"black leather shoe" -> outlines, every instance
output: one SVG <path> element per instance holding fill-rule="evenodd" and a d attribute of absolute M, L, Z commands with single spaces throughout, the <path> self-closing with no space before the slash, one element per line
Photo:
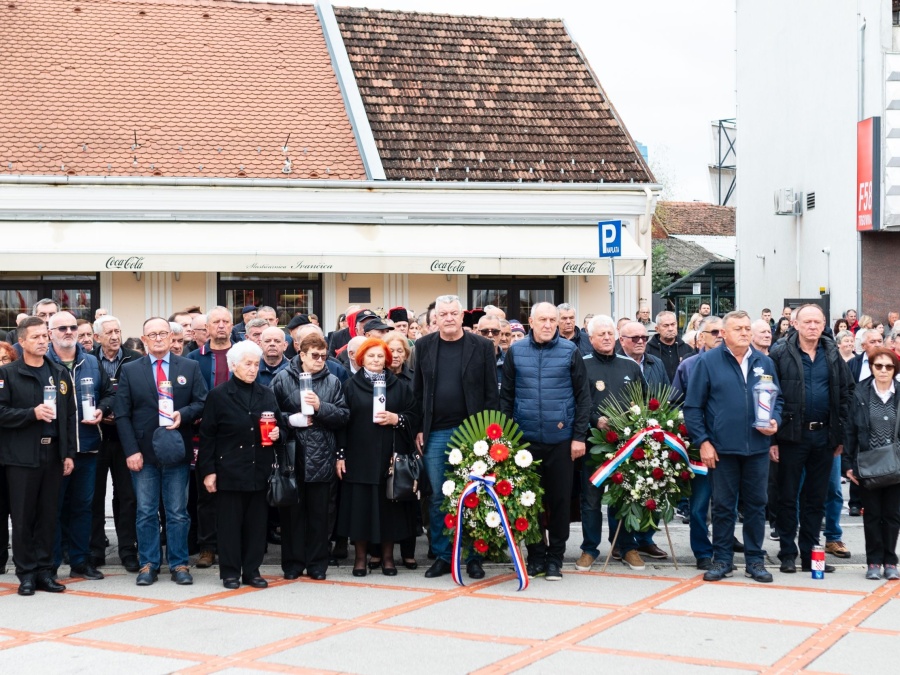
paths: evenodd
<path fill-rule="evenodd" d="M 91 565 L 87 564 L 71 565 L 69 576 L 73 578 L 84 578 L 90 580 L 100 580 L 104 578 L 104 575 Z"/>
<path fill-rule="evenodd" d="M 796 563 L 795 559 L 791 558 L 787 558 L 781 561 L 780 570 L 783 573 L 796 573 Z"/>
<path fill-rule="evenodd" d="M 354 567 L 351 574 L 355 577 L 363 577 L 367 576 L 369 572 L 368 567 L 364 567 L 360 568 Z"/>
<path fill-rule="evenodd" d="M 308 574 L 309 578 L 313 580 L 326 580 L 326 571 L 309 571 Z"/>
<path fill-rule="evenodd" d="M 477 560 L 472 560 L 468 562 L 466 567 L 468 576 L 473 579 L 483 579 L 485 576 L 485 574 L 481 561 Z"/>
<path fill-rule="evenodd" d="M 801 565 L 802 572 L 811 572 L 812 570 L 811 561 L 803 561 Z M 836 568 L 832 565 L 826 563 L 824 566 L 824 573 L 832 573 L 836 571 Z"/>
<path fill-rule="evenodd" d="M 138 572 L 140 568 L 137 557 L 133 555 L 126 555 L 122 560 L 122 564 L 125 570 L 129 572 L 134 573 Z"/>
<path fill-rule="evenodd" d="M 425 578 L 436 578 L 444 575 L 450 573 L 451 569 L 450 563 L 438 558 L 424 574 Z"/>
<path fill-rule="evenodd" d="M 285 572 L 283 576 L 284 580 L 295 580 L 299 578 L 302 572 L 291 570 L 291 571 Z"/>
<path fill-rule="evenodd" d="M 223 586 L 227 589 L 233 590 L 240 588 L 240 583 L 239 579 L 235 578 L 227 578 L 223 580 Z"/>
<path fill-rule="evenodd" d="M 106 562 L 105 556 L 90 555 L 89 560 L 90 566 L 97 568 L 105 566 Z"/>
<path fill-rule="evenodd" d="M 410 570 L 414 570 L 418 568 L 418 562 L 413 558 L 405 558 L 401 561 L 405 567 Z"/>
<path fill-rule="evenodd" d="M 33 596 L 35 593 L 35 579 L 31 576 L 26 576 L 21 580 L 17 593 L 22 596 Z"/>
<path fill-rule="evenodd" d="M 271 529 L 267 531 L 267 535 L 266 539 L 268 543 L 275 545 L 282 545 L 282 536 L 277 530 Z"/>
<path fill-rule="evenodd" d="M 743 543 L 735 537 L 733 539 L 733 552 L 744 552 L 745 548 Z"/>
<path fill-rule="evenodd" d="M 394 566 L 389 567 L 385 566 L 382 566 L 382 574 L 385 576 L 397 576 L 398 572 L 397 568 Z"/>
<path fill-rule="evenodd" d="M 711 569 L 713 563 L 712 558 L 707 557 L 703 558 L 700 558 L 697 560 L 696 567 L 698 570 L 702 570 L 706 571 Z"/>
<path fill-rule="evenodd" d="M 333 557 L 339 560 L 346 559 L 349 557 L 348 550 L 348 541 L 346 537 L 341 537 L 336 539 L 331 553 Z"/>
<path fill-rule="evenodd" d="M 852 517 L 858 517 L 862 516 L 860 507 L 856 506 L 850 506 L 849 509 L 849 515 Z"/>
<path fill-rule="evenodd" d="M 56 582 L 48 575 L 46 576 L 41 576 L 36 578 L 35 585 L 36 589 L 53 593 L 60 593 L 66 590 L 65 586 Z"/>
<path fill-rule="evenodd" d="M 261 577 L 257 576 L 250 578 L 247 577 L 243 578 L 243 583 L 250 586 L 254 588 L 268 588 L 268 581 Z"/>

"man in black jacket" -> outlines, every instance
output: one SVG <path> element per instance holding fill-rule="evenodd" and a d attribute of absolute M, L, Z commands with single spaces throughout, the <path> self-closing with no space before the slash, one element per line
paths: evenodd
<path fill-rule="evenodd" d="M 5 467 L 12 525 L 13 558 L 20 583 L 18 594 L 26 596 L 34 595 L 35 589 L 61 593 L 66 588 L 54 580 L 52 555 L 58 518 L 58 500 L 62 479 L 73 472 L 76 447 L 76 406 L 74 390 L 65 368 L 45 357 L 49 347 L 49 334 L 44 319 L 30 316 L 20 324 L 17 336 L 23 352 L 22 358 L 0 368 L 0 463 Z M 45 393 L 49 390 L 55 393 L 55 404 L 45 403 Z"/>
<path fill-rule="evenodd" d="M 668 310 L 657 313 L 656 322 L 656 334 L 652 336 L 646 347 L 646 353 L 659 358 L 663 363 L 670 382 L 674 382 L 677 369 L 681 362 L 695 353 L 693 349 L 677 336 L 677 326 L 676 315 Z"/>
<path fill-rule="evenodd" d="M 430 579 L 450 572 L 451 548 L 449 539 L 444 533 L 444 516 L 441 510 L 443 495 L 440 489 L 449 465 L 447 461 L 448 444 L 455 428 L 473 414 L 488 409 L 499 409 L 499 403 L 494 346 L 490 340 L 462 329 L 463 311 L 458 296 L 445 295 L 437 298 L 435 309 L 438 330 L 416 340 L 416 367 L 414 377 L 414 392 L 417 404 L 423 415 L 422 427 L 416 437 L 417 448 L 424 453 L 424 464 L 433 490 L 429 502 L 431 546 L 437 560 L 424 575 Z M 467 573 L 472 578 L 479 579 L 485 576 L 480 559 L 472 556 L 467 563 Z"/>
<path fill-rule="evenodd" d="M 796 558 L 799 552 L 803 571 L 811 570 L 811 550 L 819 541 L 819 527 L 824 513 L 826 493 L 834 459 L 843 451 L 844 431 L 853 389 L 850 373 L 832 340 L 823 337 L 826 317 L 818 305 L 811 304 L 798 308 L 796 316 L 796 332 L 770 353 L 781 386 L 784 403 L 782 422 L 770 452 L 772 460 L 779 463 L 778 476 L 778 502 L 776 519 L 781 545 L 779 555 L 782 573 L 796 573 Z M 800 499 L 799 539 L 796 544 L 798 494 Z M 825 572 L 834 572 L 834 566 L 826 565 Z"/>

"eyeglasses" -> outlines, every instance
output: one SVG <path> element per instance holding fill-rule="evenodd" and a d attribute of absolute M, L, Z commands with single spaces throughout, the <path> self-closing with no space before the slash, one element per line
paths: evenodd
<path fill-rule="evenodd" d="M 314 361 L 325 361 L 327 358 L 327 353 L 321 353 L 305 352 L 306 356 Z"/>
<path fill-rule="evenodd" d="M 154 341 L 161 340 L 165 340 L 171 333 L 167 331 L 162 331 L 160 332 L 156 332 L 145 335 L 148 339 Z"/>
<path fill-rule="evenodd" d="M 4 365 L 12 362 L 12 360 L 9 356 L 3 355 L 1 356 L 0 357 L 0 365 Z"/>
<path fill-rule="evenodd" d="M 876 370 L 893 371 L 895 367 L 891 364 L 879 363 L 872 364 L 872 368 Z"/>
<path fill-rule="evenodd" d="M 649 336 L 645 335 L 631 336 L 624 336 L 623 334 L 622 338 L 629 339 L 634 343 L 645 342 L 649 341 Z"/>
<path fill-rule="evenodd" d="M 77 325 L 66 325 L 62 326 L 58 326 L 54 329 L 62 332 L 77 332 Z"/>
<path fill-rule="evenodd" d="M 486 329 L 482 329 L 479 331 L 482 336 L 497 336 L 501 334 L 501 329 L 494 329 L 488 328 Z"/>
<path fill-rule="evenodd" d="M 717 337 L 720 335 L 721 331 L 720 329 L 713 329 L 711 330 L 705 331 L 701 331 L 701 334 L 706 333 L 707 333 L 715 337 Z"/>

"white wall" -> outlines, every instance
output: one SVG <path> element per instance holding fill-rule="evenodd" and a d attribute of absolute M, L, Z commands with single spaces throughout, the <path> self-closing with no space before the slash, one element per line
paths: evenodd
<path fill-rule="evenodd" d="M 737 0 L 736 70 L 738 122 L 741 133 L 740 159 L 738 163 L 737 240 L 738 255 L 736 273 L 738 306 L 756 314 L 765 305 L 777 310 L 784 297 L 816 297 L 827 283 L 829 258 L 820 251 L 830 247 L 832 314 L 856 305 L 857 283 L 855 208 L 857 93 L 859 11 L 867 15 L 866 116 L 880 113 L 883 99 L 881 45 L 890 46 L 890 3 L 879 0 L 791 0 Z M 787 187 L 816 194 L 816 207 L 799 218 L 774 215 L 773 196 L 775 189 Z"/>

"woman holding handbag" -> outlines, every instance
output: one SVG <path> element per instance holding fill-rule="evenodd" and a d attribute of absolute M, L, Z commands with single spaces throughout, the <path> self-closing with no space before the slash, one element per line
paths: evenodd
<path fill-rule="evenodd" d="M 877 464 L 896 462 L 899 426 L 898 407 L 900 398 L 897 394 L 894 376 L 900 372 L 900 359 L 888 348 L 875 348 L 868 353 L 872 376 L 857 385 L 849 417 L 843 463 L 844 473 L 852 482 L 861 486 L 860 492 L 864 510 L 863 519 L 867 561 L 866 579 L 881 579 L 883 566 L 884 578 L 890 580 L 900 579 L 896 549 L 900 524 L 900 474 L 876 479 L 866 477 L 879 472 Z"/>
<path fill-rule="evenodd" d="M 367 575 L 366 545 L 371 541 L 381 542 L 381 567 L 384 575 L 393 576 L 398 573 L 393 558 L 393 544 L 414 534 L 416 501 L 389 501 L 386 496 L 387 474 L 394 452 L 406 454 L 414 452 L 409 431 L 419 423 L 412 392 L 389 369 L 393 359 L 388 346 L 379 339 L 370 338 L 361 344 L 354 358 L 361 369 L 343 384 L 344 396 L 350 411 L 349 423 L 339 434 L 339 448 L 336 465 L 337 475 L 342 480 L 337 532 L 353 541 L 355 546 L 354 576 L 361 577 Z M 381 391 L 380 384 L 384 384 L 384 401 L 374 400 Z"/>
<path fill-rule="evenodd" d="M 252 341 L 243 341 L 230 348 L 226 355 L 227 364 L 234 376 L 210 391 L 207 398 L 200 427 L 200 444 L 197 469 L 207 492 L 217 493 L 215 504 L 221 579 L 225 588 L 238 589 L 241 581 L 255 588 L 265 588 L 268 584 L 258 571 L 265 553 L 267 514 L 266 491 L 273 461 L 273 443 L 282 438 L 278 423 L 279 411 L 273 391 L 256 382 L 262 350 Z M 273 413 L 276 424 L 264 440 L 260 421 L 264 412 Z"/>

